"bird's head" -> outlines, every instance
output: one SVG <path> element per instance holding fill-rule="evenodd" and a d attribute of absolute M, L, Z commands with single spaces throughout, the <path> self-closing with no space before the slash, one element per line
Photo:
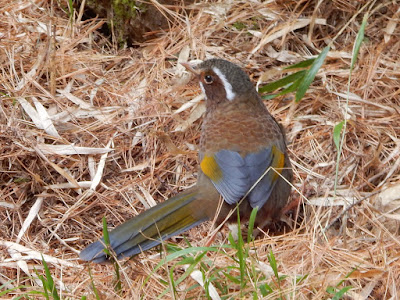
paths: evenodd
<path fill-rule="evenodd" d="M 229 102 L 241 101 L 253 98 L 257 93 L 247 74 L 238 66 L 228 61 L 221 59 L 208 59 L 194 67 L 186 63 L 181 63 L 185 68 L 196 76 L 201 88 L 205 95 L 208 102 L 213 105 L 216 105 L 220 103 Z"/>

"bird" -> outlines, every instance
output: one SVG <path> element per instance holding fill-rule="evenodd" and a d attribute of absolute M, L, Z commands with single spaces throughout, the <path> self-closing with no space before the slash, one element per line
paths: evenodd
<path fill-rule="evenodd" d="M 194 66 L 188 63 L 180 63 L 196 78 L 205 97 L 206 109 L 201 129 L 199 148 L 199 167 L 196 185 L 130 219 L 109 232 L 110 247 L 118 259 L 133 256 L 154 247 L 170 237 L 180 234 L 208 220 L 215 220 L 217 224 L 223 223 L 231 211 L 239 205 L 239 217 L 244 220 L 249 218 L 253 209 L 258 208 L 254 226 L 264 226 L 279 219 L 289 199 L 293 174 L 288 153 L 284 129 L 269 112 L 245 71 L 235 64 L 224 59 L 210 58 Z M 104 264 L 111 258 L 103 251 L 105 247 L 104 237 L 86 247 L 80 254 L 81 260 Z M 235 221 L 236 215 L 232 213 L 228 221 Z"/>

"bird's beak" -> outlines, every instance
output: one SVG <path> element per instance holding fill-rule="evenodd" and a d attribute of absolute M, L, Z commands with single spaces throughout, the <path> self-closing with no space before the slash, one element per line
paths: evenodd
<path fill-rule="evenodd" d="M 183 66 L 190 72 L 197 76 L 201 75 L 200 74 L 199 70 L 194 69 L 190 64 L 186 63 L 181 63 L 182 67 Z"/>

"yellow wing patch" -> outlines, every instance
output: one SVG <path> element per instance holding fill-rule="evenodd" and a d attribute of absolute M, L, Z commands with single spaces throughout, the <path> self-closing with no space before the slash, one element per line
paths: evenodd
<path fill-rule="evenodd" d="M 274 181 L 278 178 L 282 171 L 284 166 L 284 162 L 285 158 L 284 153 L 281 152 L 276 146 L 272 146 L 273 162 L 272 160 L 271 167 L 272 167 L 276 170 L 274 171 L 270 170 L 274 173 L 273 174 L 272 180 Z"/>
<path fill-rule="evenodd" d="M 201 162 L 200 165 L 201 169 L 205 175 L 211 179 L 212 181 L 217 182 L 222 179 L 223 175 L 222 171 L 219 166 L 214 157 L 212 156 L 205 156 Z"/>

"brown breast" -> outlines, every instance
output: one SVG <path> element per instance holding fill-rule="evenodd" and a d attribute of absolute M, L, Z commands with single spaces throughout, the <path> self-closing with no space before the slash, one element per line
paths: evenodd
<path fill-rule="evenodd" d="M 203 123 L 200 144 L 200 155 L 214 153 L 220 150 L 225 149 L 231 150 L 239 152 L 242 156 L 252 152 L 257 152 L 261 149 L 275 144 L 281 151 L 285 152 L 285 144 L 283 135 L 277 122 L 267 110 L 261 100 L 251 104 L 248 102 L 226 103 L 213 110 L 207 111 Z"/>

